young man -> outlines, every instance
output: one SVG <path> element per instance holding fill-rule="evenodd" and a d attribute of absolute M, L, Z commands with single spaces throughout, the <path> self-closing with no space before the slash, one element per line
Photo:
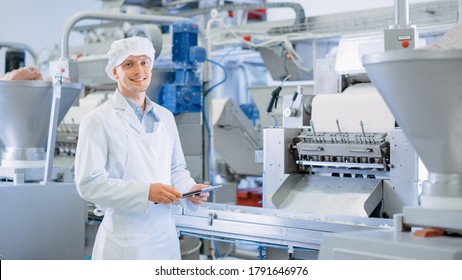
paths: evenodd
<path fill-rule="evenodd" d="M 180 259 L 179 242 L 171 212 L 171 203 L 180 202 L 186 207 L 193 208 L 207 199 L 208 192 L 182 199 L 182 193 L 209 187 L 194 182 L 187 170 L 174 117 L 170 111 L 153 102 L 147 97 L 146 92 L 151 80 L 155 51 L 152 44 L 147 38 L 132 37 L 114 41 L 107 54 L 108 60 L 106 72 L 110 78 L 116 81 L 118 86 L 112 98 L 87 115 L 81 122 L 75 162 L 75 181 L 80 195 L 83 199 L 95 203 L 105 214 L 97 233 L 92 259 Z"/>

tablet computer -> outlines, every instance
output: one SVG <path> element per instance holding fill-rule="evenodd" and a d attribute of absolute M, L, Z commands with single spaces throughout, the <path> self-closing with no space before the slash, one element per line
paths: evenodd
<path fill-rule="evenodd" d="M 202 193 L 207 192 L 209 192 L 215 190 L 215 189 L 223 187 L 223 185 L 217 185 L 215 186 L 211 186 L 207 188 L 205 188 L 198 190 L 185 193 L 182 196 L 183 198 L 186 197 Z"/>

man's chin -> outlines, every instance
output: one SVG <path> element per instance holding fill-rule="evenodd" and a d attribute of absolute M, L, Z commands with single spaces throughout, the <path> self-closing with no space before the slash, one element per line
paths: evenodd
<path fill-rule="evenodd" d="M 149 84 L 147 83 L 133 83 L 131 88 L 132 88 L 133 91 L 138 91 L 138 92 L 142 91 L 146 91 L 148 88 Z"/>

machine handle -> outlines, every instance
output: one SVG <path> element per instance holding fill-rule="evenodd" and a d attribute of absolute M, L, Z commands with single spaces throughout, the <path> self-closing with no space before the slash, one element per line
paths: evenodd
<path fill-rule="evenodd" d="M 319 147 L 315 148 L 301 148 L 302 151 L 324 151 L 324 148 L 322 147 Z"/>
<path fill-rule="evenodd" d="M 298 91 L 295 91 L 293 96 L 292 99 L 292 103 L 291 108 L 298 95 Z"/>
<path fill-rule="evenodd" d="M 271 113 L 272 112 L 273 104 L 275 109 L 277 108 L 277 101 L 279 97 L 279 95 L 282 89 L 282 84 L 292 76 L 290 75 L 286 76 L 281 83 L 281 85 L 279 86 L 271 93 L 272 97 L 268 106 L 267 110 L 267 114 Z"/>
<path fill-rule="evenodd" d="M 283 87 L 279 86 L 274 90 L 273 90 L 271 99 L 267 109 L 267 112 L 268 114 L 272 112 L 273 107 L 273 105 L 276 110 L 277 106 L 277 101 L 279 97 L 280 91 L 283 89 L 281 88 Z"/>
<path fill-rule="evenodd" d="M 366 149 L 349 149 L 349 152 L 358 153 L 369 153 L 373 152 L 373 149 L 369 148 L 364 148 Z"/>

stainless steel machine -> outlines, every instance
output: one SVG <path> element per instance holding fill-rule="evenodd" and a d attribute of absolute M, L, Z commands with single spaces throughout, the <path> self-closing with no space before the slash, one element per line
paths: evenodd
<path fill-rule="evenodd" d="M 404 205 L 417 205 L 417 156 L 400 129 L 396 129 L 390 112 L 381 113 L 388 108 L 374 88 L 369 84 L 367 93 L 363 92 L 364 85 L 360 86 L 358 94 L 355 86 L 346 93 L 327 95 L 303 95 L 301 91 L 295 96 L 283 95 L 283 126 L 265 128 L 263 132 L 263 208 L 259 208 L 208 203 L 198 211 L 179 210 L 176 214 L 177 227 L 180 232 L 197 234 L 221 241 L 251 241 L 264 247 L 266 258 L 293 258 L 316 259 L 325 233 L 356 231 L 367 232 L 372 229 L 393 227 L 392 215 L 401 212 Z M 333 126 L 329 126 L 331 119 L 323 120 L 326 109 L 333 118 Z M 387 129 L 380 126 L 385 121 L 391 122 Z M 350 108 L 342 113 L 338 106 Z M 356 128 L 348 124 L 357 122 Z M 328 128 L 337 127 L 337 132 Z M 377 114 L 370 114 L 371 110 Z"/>
<path fill-rule="evenodd" d="M 428 178 L 423 184 L 422 191 L 419 197 L 419 205 L 409 205 L 403 209 L 403 213 L 394 217 L 395 229 L 332 235 L 325 235 L 319 258 L 326 259 L 462 259 L 461 188 L 461 161 L 459 156 L 461 147 L 461 139 L 460 122 L 461 118 L 460 101 L 462 67 L 462 50 L 415 50 L 411 51 L 394 51 L 372 54 L 365 57 L 363 61 L 369 77 L 376 86 L 396 118 L 398 123 L 421 158 L 423 163 L 428 170 Z M 423 238 L 421 231 L 432 231 L 436 236 Z"/>
<path fill-rule="evenodd" d="M 338 91 L 325 94 L 304 94 L 301 86 L 291 95 L 282 95 L 282 126 L 267 127 L 263 129 L 263 146 L 260 161 L 263 165 L 263 209 L 249 207 L 207 204 L 196 212 L 181 210 L 176 213 L 177 227 L 181 233 L 196 234 L 224 242 L 252 241 L 265 250 L 263 259 L 290 258 L 317 259 L 320 248 L 325 248 L 324 241 L 330 233 L 341 235 L 357 231 L 366 235 L 369 231 L 395 227 L 392 216 L 402 212 L 405 205 L 418 206 L 418 156 L 401 129 L 395 123 L 395 118 L 374 86 L 369 82 L 364 69 L 350 71 L 336 71 L 331 82 Z M 351 53 L 342 50 L 338 51 L 337 63 L 343 58 L 351 59 Z"/>
<path fill-rule="evenodd" d="M 417 180 L 417 159 L 400 130 L 394 128 L 394 121 L 386 105 L 372 86 L 368 86 L 364 93 L 364 84 L 352 87 L 340 94 L 302 95 L 293 102 L 291 96 L 284 96 L 284 108 L 292 108 L 295 113 L 284 115 L 284 127 L 264 130 L 264 140 L 265 207 L 283 209 L 290 209 L 331 214 L 344 214 L 357 216 L 386 218 L 401 211 L 403 203 L 416 204 L 416 186 L 411 191 L 403 189 L 402 185 L 411 184 Z"/>
<path fill-rule="evenodd" d="M 55 83 L 40 81 L 0 81 L 0 103 L 2 108 L 0 118 L 0 137 L 2 149 L 2 161 L 0 169 L 1 178 L 0 187 L 0 224 L 0 259 L 84 259 L 84 247 L 86 204 L 79 196 L 68 170 L 53 167 L 53 161 L 55 149 L 56 128 L 83 88 L 83 84 L 63 83 L 61 79 Z"/>

